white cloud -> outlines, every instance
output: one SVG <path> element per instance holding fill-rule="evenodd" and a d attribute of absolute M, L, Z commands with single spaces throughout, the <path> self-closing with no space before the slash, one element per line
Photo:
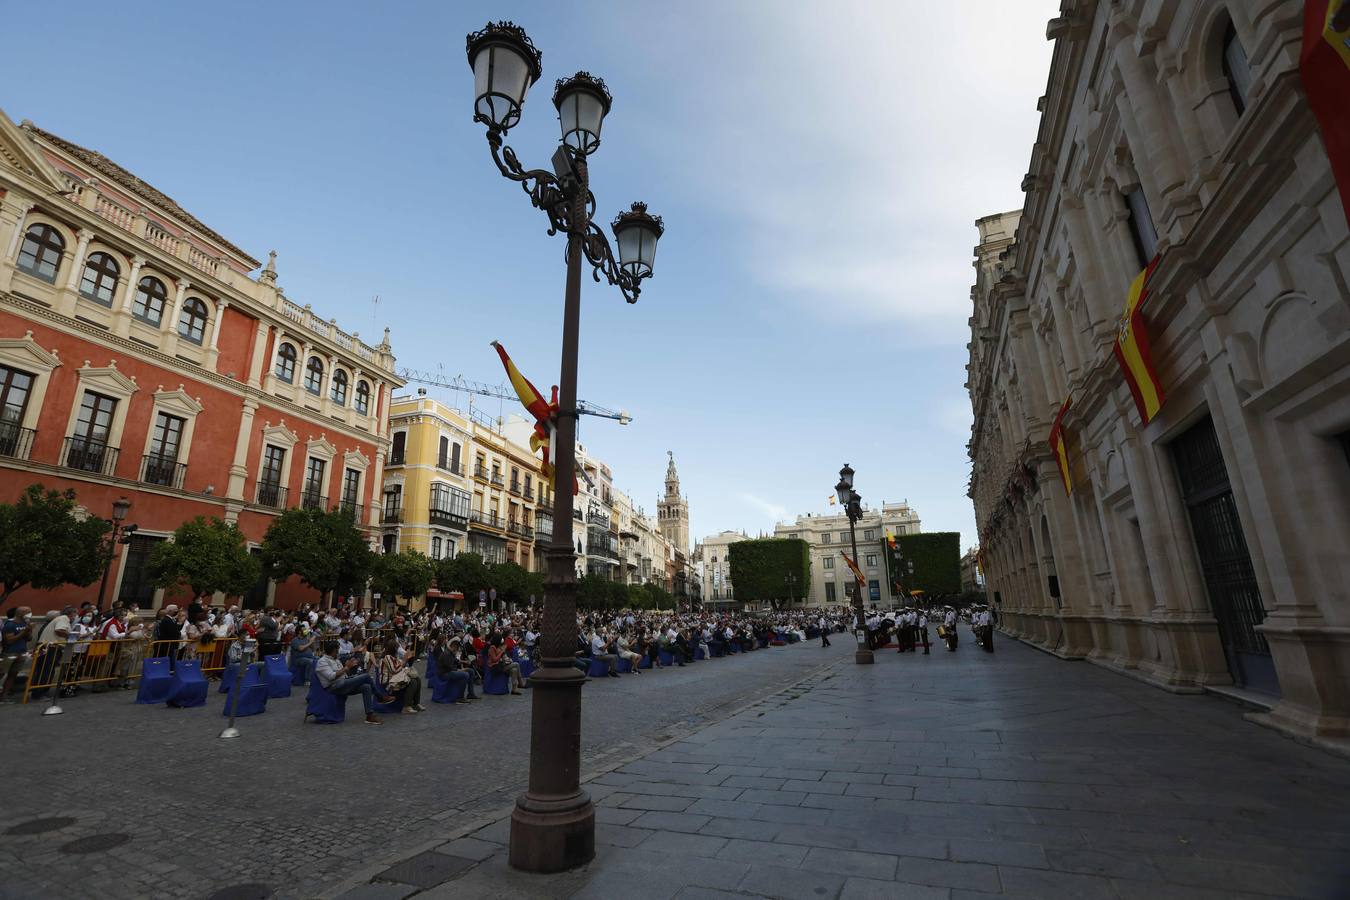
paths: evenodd
<path fill-rule="evenodd" d="M 788 514 L 787 508 L 781 504 L 770 502 L 748 492 L 741 492 L 737 495 L 741 501 L 762 511 L 771 524 L 776 524 L 786 518 Z"/>

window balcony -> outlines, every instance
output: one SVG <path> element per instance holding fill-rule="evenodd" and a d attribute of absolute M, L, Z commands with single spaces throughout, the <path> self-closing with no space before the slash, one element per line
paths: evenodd
<path fill-rule="evenodd" d="M 326 510 L 328 507 L 328 498 L 320 493 L 318 489 L 307 487 L 301 494 L 299 500 L 299 507 L 303 509 L 311 509 Z"/>
<path fill-rule="evenodd" d="M 78 437 L 69 437 L 65 439 L 61 458 L 64 467 L 107 476 L 113 476 L 120 448 L 110 447 L 104 442 Z"/>
<path fill-rule="evenodd" d="M 437 463 L 437 468 L 455 475 L 463 476 L 464 472 L 464 468 L 462 463 L 456 463 L 444 458 L 438 458 Z"/>
<path fill-rule="evenodd" d="M 498 473 L 493 473 L 491 477 L 491 485 L 498 487 L 504 487 L 505 483 L 503 477 Z"/>
<path fill-rule="evenodd" d="M 287 489 L 279 484 L 260 479 L 256 486 L 255 501 L 257 505 L 275 509 L 284 509 L 287 505 Z"/>
<path fill-rule="evenodd" d="M 494 529 L 499 531 L 505 530 L 505 526 L 500 516 L 487 512 L 476 510 L 471 513 L 471 524 Z"/>
<path fill-rule="evenodd" d="M 387 457 L 386 466 L 402 466 L 405 462 L 405 456 L 404 452 L 390 452 Z"/>
<path fill-rule="evenodd" d="M 509 490 L 511 493 L 521 497 L 522 494 L 522 489 L 520 483 L 513 481 L 510 485 Z"/>
<path fill-rule="evenodd" d="M 187 465 L 183 463 L 178 463 L 174 457 L 151 454 L 143 456 L 140 479 L 143 483 L 182 489 L 184 482 Z"/>
<path fill-rule="evenodd" d="M 401 505 L 392 506 L 386 505 L 382 511 L 381 520 L 382 524 L 399 524 L 403 522 L 403 510 Z"/>
<path fill-rule="evenodd" d="M 523 492 L 523 498 L 529 501 L 533 501 L 535 497 L 534 492 L 532 488 L 527 486 Z"/>
<path fill-rule="evenodd" d="M 0 456 L 23 460 L 28 459 L 35 436 L 35 430 L 20 427 L 12 423 L 0 423 Z"/>
<path fill-rule="evenodd" d="M 358 526 L 363 524 L 364 505 L 350 498 L 341 500 L 339 507 L 340 510 L 351 514 L 353 522 Z"/>
<path fill-rule="evenodd" d="M 428 510 L 428 524 L 463 529 L 468 525 L 468 518 L 464 513 L 442 508 L 433 507 Z"/>
<path fill-rule="evenodd" d="M 474 474 L 474 478 L 480 481 L 487 482 L 491 479 L 487 469 L 480 464 L 475 466 Z"/>

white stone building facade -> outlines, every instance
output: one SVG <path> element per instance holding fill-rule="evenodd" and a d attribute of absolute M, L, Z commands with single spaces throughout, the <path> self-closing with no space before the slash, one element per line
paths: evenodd
<path fill-rule="evenodd" d="M 1005 632 L 1069 658 L 1083 658 L 1180 692 L 1236 684 L 1270 697 L 1258 720 L 1287 731 L 1330 741 L 1350 739 L 1350 357 L 1350 231 L 1323 145 L 1299 82 L 1302 4 L 1294 0 L 1151 3 L 1066 0 L 1047 32 L 1056 45 L 1021 211 L 980 219 L 968 381 L 974 409 L 972 489 L 989 593 Z M 1147 314 L 1154 366 L 1168 397 L 1158 416 L 1143 425 L 1111 350 L 1130 283 L 1156 253 Z M 1064 399 L 1073 494 L 1067 494 L 1046 439 Z"/>
<path fill-rule="evenodd" d="M 808 542 L 810 550 L 810 584 L 805 586 L 789 585 L 785 587 L 785 599 L 790 591 L 794 605 L 829 606 L 851 603 L 853 577 L 840 555 L 841 550 L 852 556 L 849 524 L 846 515 L 823 515 L 807 514 L 798 516 L 794 522 L 776 524 L 774 534 L 776 538 L 798 538 Z M 884 554 L 887 535 L 901 536 L 921 533 L 921 519 L 907 502 L 882 504 L 881 510 L 867 509 L 855 526 L 858 562 L 868 582 L 864 603 L 887 609 L 900 602 L 900 594 L 889 581 Z"/>

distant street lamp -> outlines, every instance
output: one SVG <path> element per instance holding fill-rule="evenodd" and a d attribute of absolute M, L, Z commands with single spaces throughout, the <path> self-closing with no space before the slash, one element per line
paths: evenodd
<path fill-rule="evenodd" d="M 840 471 L 840 480 L 835 488 L 838 501 L 845 511 L 850 527 L 850 536 L 854 565 L 860 565 L 856 541 L 856 522 L 862 518 L 861 495 L 853 489 L 854 470 L 846 463 Z M 853 593 L 853 603 L 855 615 L 855 634 L 859 646 L 855 652 L 855 664 L 874 664 L 874 655 L 866 639 L 866 626 L 862 596 L 862 583 L 856 583 Z"/>
<path fill-rule="evenodd" d="M 96 610 L 101 613 L 103 609 L 109 574 L 117 546 L 130 543 L 130 535 L 139 529 L 136 524 L 122 525 L 132 504 L 126 497 L 120 497 L 112 503 L 111 531 L 108 540 L 109 549 L 103 572 Z"/>
<path fill-rule="evenodd" d="M 657 243 L 664 224 L 639 201 L 610 223 L 618 250 L 617 259 L 605 234 L 593 221 L 595 199 L 589 188 L 588 157 L 598 148 L 604 118 L 613 100 L 603 81 L 583 71 L 556 82 L 553 99 L 561 125 L 561 140 L 552 157 L 552 171 L 525 169 L 503 138 L 519 120 L 527 91 L 542 76 L 541 55 L 523 29 L 509 22 L 499 22 L 466 36 L 467 55 L 475 80 L 474 121 L 484 124 L 493 161 L 503 176 L 520 184 L 534 206 L 547 214 L 550 234 L 567 234 L 567 265 L 558 412 L 550 451 L 559 483 L 554 493 L 554 531 L 546 556 L 548 571 L 541 640 L 542 666 L 530 677 L 534 692 L 528 790 L 518 798 L 512 817 L 509 859 L 512 867 L 535 872 L 556 872 L 584 864 L 594 857 L 594 806 L 580 786 L 581 687 L 586 677 L 573 666 L 576 635 L 575 604 L 577 575 L 570 529 L 561 526 L 573 521 L 572 483 L 575 457 L 581 271 L 584 258 L 597 282 L 602 275 L 631 303 L 637 302 L 642 280 L 651 277 Z"/>

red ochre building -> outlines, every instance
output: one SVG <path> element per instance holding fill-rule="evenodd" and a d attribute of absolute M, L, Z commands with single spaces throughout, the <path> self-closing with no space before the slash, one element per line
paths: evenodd
<path fill-rule="evenodd" d="M 200 514 L 237 522 L 255 549 L 275 515 L 294 506 L 354 507 L 361 528 L 377 528 L 385 449 L 390 393 L 400 386 L 387 336 L 374 348 L 287 298 L 277 283 L 274 254 L 256 277 L 261 263 L 180 208 L 175 202 L 111 161 L 28 123 L 17 126 L 0 110 L 0 490 L 0 502 L 11 502 L 31 483 L 73 490 L 86 513 L 106 519 L 119 496 L 132 501 L 126 522 L 139 526 L 112 562 L 107 599 L 136 600 L 143 609 L 159 606 L 164 598 L 145 579 L 144 564 L 150 551 L 184 521 Z M 319 595 L 294 579 L 281 584 L 259 583 L 245 599 L 247 605 L 293 607 Z M 95 599 L 99 584 L 44 591 L 21 589 L 8 602 L 44 611 L 74 600 Z"/>

